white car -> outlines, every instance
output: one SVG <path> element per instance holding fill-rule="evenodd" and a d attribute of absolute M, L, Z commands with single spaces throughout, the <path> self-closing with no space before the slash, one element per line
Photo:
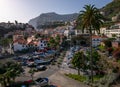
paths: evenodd
<path fill-rule="evenodd" d="M 36 69 L 39 70 L 46 70 L 48 68 L 44 65 L 39 65 L 41 66 L 36 66 Z"/>
<path fill-rule="evenodd" d="M 47 86 L 49 81 L 48 78 L 39 78 L 35 80 L 35 83 L 41 87 Z"/>

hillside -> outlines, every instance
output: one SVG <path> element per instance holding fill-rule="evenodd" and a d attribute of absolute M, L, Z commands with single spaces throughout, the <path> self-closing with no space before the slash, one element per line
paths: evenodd
<path fill-rule="evenodd" d="M 26 25 L 25 23 L 22 27 L 14 25 L 10 25 L 7 29 L 5 26 L 1 26 L 0 24 L 0 38 L 3 37 L 5 37 L 3 36 L 9 32 L 12 32 L 16 30 L 25 30 L 26 26 Z M 7 24 L 7 23 L 6 22 L 6 24 Z"/>
<path fill-rule="evenodd" d="M 103 13 L 104 12 L 105 17 L 109 18 L 110 19 L 114 16 L 115 16 L 120 13 L 120 0 L 113 0 L 113 1 L 107 4 L 107 5 L 100 9 Z"/>
<path fill-rule="evenodd" d="M 34 26 L 36 28 L 40 28 L 40 26 L 47 25 L 58 22 L 60 23 L 63 22 L 68 22 L 72 21 L 76 19 L 78 15 L 77 13 L 71 14 L 62 15 L 54 13 L 55 12 L 51 12 L 49 13 L 44 13 L 37 17 L 30 20 L 29 23 L 29 24 Z"/>

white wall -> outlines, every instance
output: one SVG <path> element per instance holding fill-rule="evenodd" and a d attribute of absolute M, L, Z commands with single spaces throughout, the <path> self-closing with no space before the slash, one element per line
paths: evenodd
<path fill-rule="evenodd" d="M 99 38 L 92 38 L 92 46 L 95 47 L 99 45 L 100 45 L 101 41 L 101 39 Z"/>
<path fill-rule="evenodd" d="M 44 49 L 42 48 L 47 47 L 47 42 L 43 40 L 41 42 L 40 40 L 38 45 L 39 49 Z"/>
<path fill-rule="evenodd" d="M 13 44 L 14 50 L 15 51 L 20 51 L 24 49 L 27 49 L 26 45 L 18 44 L 19 43 L 15 43 Z"/>

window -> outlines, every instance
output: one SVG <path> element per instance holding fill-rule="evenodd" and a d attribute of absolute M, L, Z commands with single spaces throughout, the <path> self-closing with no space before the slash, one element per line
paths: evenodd
<path fill-rule="evenodd" d="M 99 41 L 99 39 L 96 40 Z"/>

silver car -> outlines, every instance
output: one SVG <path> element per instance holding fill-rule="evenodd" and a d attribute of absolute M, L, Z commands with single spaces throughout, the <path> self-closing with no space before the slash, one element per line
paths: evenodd
<path fill-rule="evenodd" d="M 48 78 L 39 78 L 35 80 L 35 83 L 41 87 L 47 86 L 49 81 Z"/>

